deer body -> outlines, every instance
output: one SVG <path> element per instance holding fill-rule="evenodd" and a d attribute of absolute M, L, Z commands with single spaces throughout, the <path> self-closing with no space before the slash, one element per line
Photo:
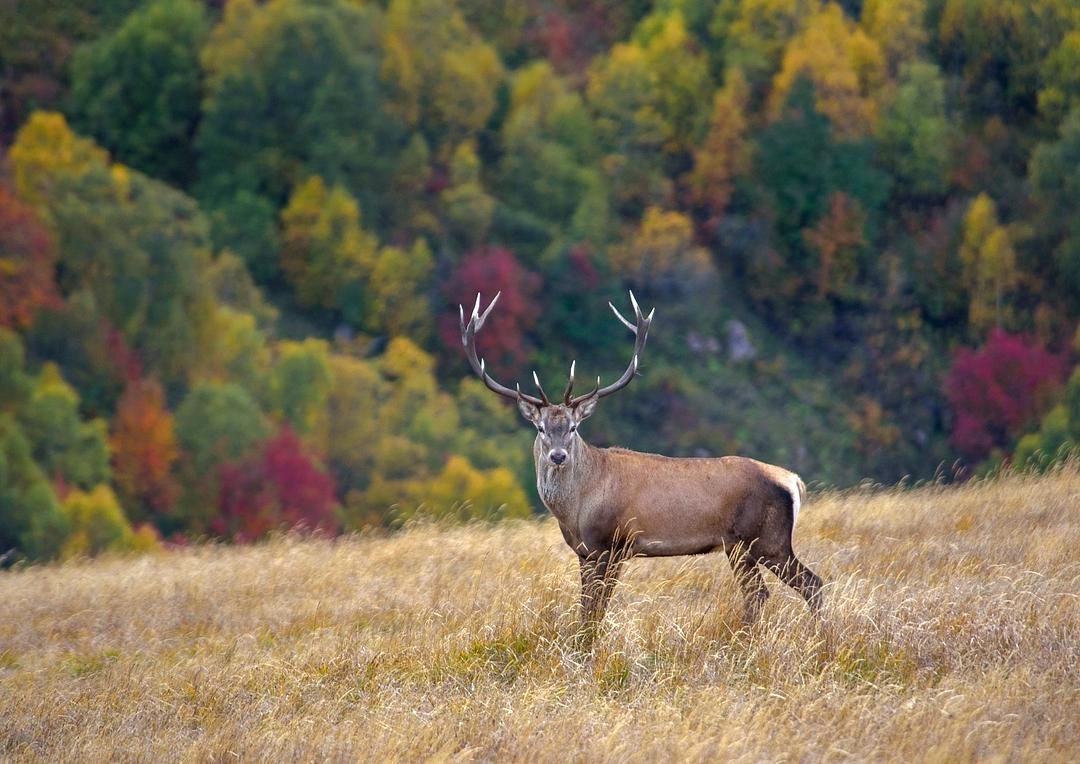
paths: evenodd
<path fill-rule="evenodd" d="M 468 324 L 461 308 L 462 339 L 470 365 L 492 391 L 516 400 L 523 416 L 538 428 L 533 448 L 538 494 L 557 521 L 567 545 L 578 555 L 581 570 L 582 610 L 589 640 L 605 610 L 623 563 L 632 556 L 660 557 L 724 551 L 743 590 L 746 603 L 745 621 L 754 621 L 769 593 L 758 565 L 766 567 L 803 596 L 815 612 L 820 606 L 821 579 L 796 558 L 791 545 L 795 519 L 805 499 L 805 484 L 793 471 L 736 455 L 716 458 L 675 458 L 617 448 L 596 448 L 584 442 L 577 430 L 592 413 L 600 399 L 626 386 L 635 374 L 653 315 L 643 316 L 631 292 L 637 324 L 631 324 L 612 306 L 614 313 L 636 336 L 633 358 L 625 373 L 614 383 L 584 395 L 573 397 L 574 365 L 561 404 L 550 401 L 533 373 L 540 398 L 503 386 L 490 377 L 476 351 L 474 338 L 497 301 L 498 295 L 481 315 L 479 294 Z"/>
<path fill-rule="evenodd" d="M 620 542 L 632 556 L 657 557 L 702 554 L 757 540 L 758 545 L 783 539 L 770 539 L 770 529 L 793 526 L 795 508 L 802 502 L 802 481 L 794 473 L 744 457 L 698 458 L 675 458 L 617 448 L 595 448 L 581 441 L 580 451 L 565 468 L 554 468 L 544 454 L 539 435 L 533 445 L 538 492 L 545 505 L 559 523 L 566 541 L 580 555 L 596 554 Z M 773 492 L 779 499 L 755 506 L 756 497 Z M 791 497 L 789 503 L 780 491 Z"/>

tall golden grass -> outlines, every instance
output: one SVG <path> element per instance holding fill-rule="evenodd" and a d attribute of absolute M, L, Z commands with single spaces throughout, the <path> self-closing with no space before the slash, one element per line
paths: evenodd
<path fill-rule="evenodd" d="M 0 573 L 0 760 L 190 760 L 781 761 L 1068 761 L 1080 756 L 1080 471 L 1071 465 L 1045 477 L 1014 476 L 958 487 L 848 491 L 815 495 L 800 516 L 795 549 L 827 581 L 825 617 L 816 622 L 799 598 L 770 577 L 773 595 L 758 626 L 742 631 L 740 598 L 723 555 L 630 563 L 591 657 L 576 653 L 577 565 L 551 520 L 462 527 L 415 526 L 397 535 L 318 540 L 288 536 L 250 547 L 205 546 L 138 558 L 80 561 Z"/>

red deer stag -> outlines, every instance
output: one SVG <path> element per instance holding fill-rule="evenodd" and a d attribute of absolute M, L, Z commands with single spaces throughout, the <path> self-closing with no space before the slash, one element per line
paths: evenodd
<path fill-rule="evenodd" d="M 792 548 L 792 530 L 807 489 L 797 474 L 783 468 L 735 455 L 716 458 L 673 458 L 623 449 L 592 447 L 581 438 L 579 425 L 593 413 L 599 400 L 626 387 L 636 373 L 655 310 L 645 317 L 630 292 L 636 323 L 629 323 L 610 302 L 616 317 L 636 335 L 632 359 L 619 380 L 601 388 L 599 376 L 592 392 L 573 396 L 575 361 L 560 403 L 550 401 L 534 371 L 533 378 L 540 398 L 504 386 L 491 377 L 477 353 L 476 337 L 498 300 L 499 293 L 483 313 L 479 294 L 468 322 L 460 305 L 462 340 L 469 363 L 490 390 L 516 401 L 523 416 L 538 429 L 533 448 L 539 497 L 558 522 L 565 541 L 580 558 L 582 618 L 589 640 L 602 619 L 623 562 L 631 556 L 677 556 L 725 550 L 745 596 L 745 622 L 754 623 L 769 593 L 758 565 L 764 565 L 804 597 L 814 612 L 821 605 L 821 579 L 797 559 Z"/>

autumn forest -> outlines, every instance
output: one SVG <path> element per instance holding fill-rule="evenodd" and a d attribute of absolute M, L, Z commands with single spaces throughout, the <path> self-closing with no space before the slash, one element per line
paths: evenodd
<path fill-rule="evenodd" d="M 628 289 L 657 314 L 636 380 L 603 403 L 584 434 L 589 442 L 680 455 L 741 454 L 787 465 L 813 485 L 963 477 L 1004 464 L 1043 469 L 1080 440 L 1080 8 L 1071 0 L 551 0 L 274 0 L 24 1 L 0 6 L 0 552 L 5 562 L 68 557 L 213 538 L 245 542 L 294 525 L 326 531 L 397 527 L 413 518 L 493 519 L 537 513 L 528 425 L 469 371 L 459 342 L 458 304 L 502 294 L 478 342 L 497 379 L 531 389 L 531 372 L 560 392 L 573 359 L 580 379 L 613 380 L 627 365 L 634 340 L 605 304 L 628 308 Z"/>

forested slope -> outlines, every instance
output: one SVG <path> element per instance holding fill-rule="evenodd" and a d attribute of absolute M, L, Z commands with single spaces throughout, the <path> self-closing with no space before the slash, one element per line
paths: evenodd
<path fill-rule="evenodd" d="M 1080 12 L 1070 0 L 748 0 L 631 2 L 252 0 L 83 3 L 39 0 L 8 5 L 0 29 L 0 138 L 5 146 L 0 199 L 0 550 L 37 558 L 153 544 L 158 537 L 250 539 L 295 523 L 332 530 L 396 524 L 414 515 L 525 516 L 535 509 L 526 426 L 467 373 L 457 337 L 457 303 L 503 293 L 479 344 L 491 370 L 506 383 L 527 382 L 531 368 L 558 389 L 573 358 L 582 379 L 623 369 L 632 343 L 603 303 L 625 304 L 627 288 L 657 314 L 638 380 L 603 405 L 586 433 L 590 441 L 681 455 L 739 453 L 781 463 L 828 485 L 926 476 L 1010 458 L 1041 461 L 1080 440 L 1080 376 L 1069 379 L 1080 300 Z"/>

